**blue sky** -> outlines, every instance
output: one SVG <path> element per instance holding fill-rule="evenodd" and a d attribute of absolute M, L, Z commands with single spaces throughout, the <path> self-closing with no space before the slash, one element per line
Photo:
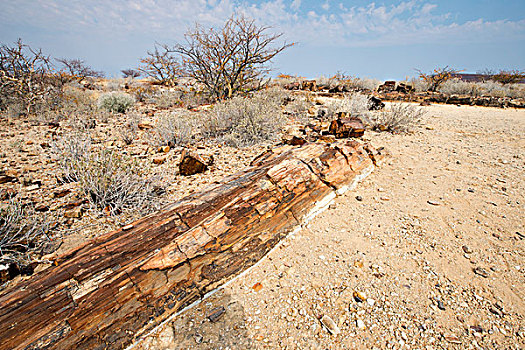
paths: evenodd
<path fill-rule="evenodd" d="M 275 59 L 273 66 L 276 74 L 280 72 L 309 77 L 344 72 L 351 75 L 383 79 L 400 79 L 415 75 L 415 67 L 426 71 L 445 65 L 471 72 L 485 68 L 502 69 L 525 69 L 525 0 L 490 1 L 486 0 L 399 1 L 289 0 L 263 0 L 253 1 L 229 0 L 0 0 L 0 43 L 12 43 L 19 37 L 32 46 L 40 48 L 54 57 L 81 58 L 96 69 L 105 71 L 109 76 L 118 76 L 120 69 L 136 67 L 140 58 L 157 42 L 172 44 L 182 39 L 184 32 L 196 22 L 206 26 L 220 26 L 233 12 L 242 12 L 278 32 L 283 32 L 287 41 L 299 43 Z"/>

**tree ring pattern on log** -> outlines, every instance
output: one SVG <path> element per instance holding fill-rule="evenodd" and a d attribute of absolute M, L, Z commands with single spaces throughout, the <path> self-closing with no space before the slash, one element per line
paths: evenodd
<path fill-rule="evenodd" d="M 257 262 L 299 225 L 309 220 L 329 204 L 336 195 L 345 191 L 371 172 L 381 159 L 383 154 L 369 145 L 354 141 L 340 141 L 332 144 L 311 143 L 300 146 L 283 146 L 264 153 L 255 159 L 248 168 L 173 204 L 122 229 L 102 235 L 66 253 L 55 260 L 55 265 L 33 276 L 13 288 L 3 291 L 0 295 L 0 349 L 82 349 L 123 348 L 170 316 L 189 305 Z"/>

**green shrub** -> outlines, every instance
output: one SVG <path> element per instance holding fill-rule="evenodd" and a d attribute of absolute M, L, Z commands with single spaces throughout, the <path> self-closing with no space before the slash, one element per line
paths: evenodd
<path fill-rule="evenodd" d="M 98 100 L 98 107 L 107 111 L 115 113 L 124 113 L 133 106 L 135 102 L 134 98 L 130 95 L 125 93 L 119 92 L 110 92 L 101 95 Z"/>

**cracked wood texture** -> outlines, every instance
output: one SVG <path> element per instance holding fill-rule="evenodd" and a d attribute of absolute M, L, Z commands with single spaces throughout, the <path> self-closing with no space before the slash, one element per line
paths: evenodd
<path fill-rule="evenodd" d="M 381 155 L 370 146 L 353 140 L 330 144 L 312 143 L 299 147 L 285 146 L 268 151 L 255 159 L 247 169 L 173 204 L 122 229 L 99 236 L 57 258 L 54 265 L 12 288 L 0 293 L 0 349 L 113 349 L 125 347 L 172 314 L 182 309 L 257 262 L 284 237 L 298 225 L 308 220 L 318 211 L 327 205 L 337 192 L 343 192 L 370 172 Z"/>

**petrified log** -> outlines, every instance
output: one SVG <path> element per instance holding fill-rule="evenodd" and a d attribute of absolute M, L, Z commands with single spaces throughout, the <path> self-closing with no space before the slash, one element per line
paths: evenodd
<path fill-rule="evenodd" d="M 371 172 L 380 155 L 369 146 L 353 141 L 331 144 L 307 144 L 301 147 L 284 146 L 265 153 L 255 159 L 247 169 L 142 219 L 120 229 L 95 238 L 55 259 L 52 266 L 0 294 L 0 349 L 115 349 L 124 347 L 174 313 L 200 298 L 259 260 L 285 236 L 301 223 L 307 221 L 317 212 L 328 205 L 331 199 Z"/>
<path fill-rule="evenodd" d="M 365 128 L 361 120 L 357 117 L 347 117 L 347 114 L 344 112 L 340 112 L 337 119 L 332 121 L 329 128 L 329 133 L 336 136 L 336 138 L 359 137 L 364 136 Z"/>

